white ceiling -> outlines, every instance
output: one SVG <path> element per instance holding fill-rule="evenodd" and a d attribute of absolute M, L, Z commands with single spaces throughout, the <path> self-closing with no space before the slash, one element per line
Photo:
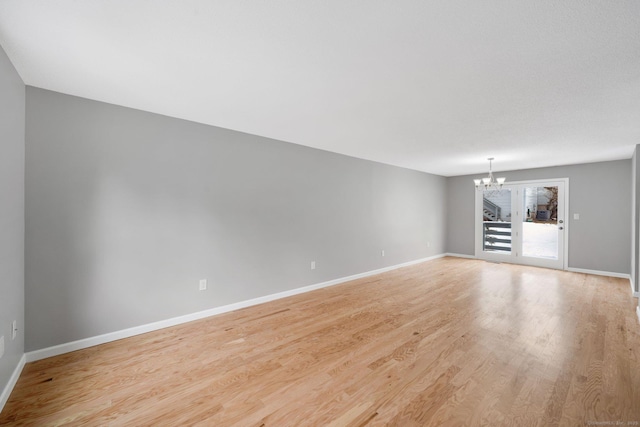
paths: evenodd
<path fill-rule="evenodd" d="M 363 158 L 447 176 L 486 172 L 488 156 L 495 156 L 494 170 L 505 170 L 631 158 L 635 144 L 640 144 L 640 0 L 386 0 L 291 0 L 287 1 L 227 0 L 0 0 L 0 42 L 27 85 L 163 114 Z"/>

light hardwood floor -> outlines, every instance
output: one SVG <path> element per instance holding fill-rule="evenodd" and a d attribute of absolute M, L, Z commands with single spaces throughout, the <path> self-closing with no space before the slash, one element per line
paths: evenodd
<path fill-rule="evenodd" d="M 139 425 L 268 426 L 481 425 L 546 426 L 610 422 L 614 425 L 640 425 L 640 329 L 628 280 L 455 258 L 445 258 L 143 335 L 27 364 L 0 418 L 0 425 Z"/>

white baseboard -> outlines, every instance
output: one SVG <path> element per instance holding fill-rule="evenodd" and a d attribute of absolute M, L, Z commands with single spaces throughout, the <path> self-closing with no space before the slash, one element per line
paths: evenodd
<path fill-rule="evenodd" d="M 640 297 L 640 292 L 635 291 L 635 287 L 634 283 L 635 283 L 633 275 L 629 275 L 629 280 L 633 297 Z"/>
<path fill-rule="evenodd" d="M 299 294 L 382 273 L 404 267 L 444 257 L 445 253 L 429 257 L 370 271 L 328 281 L 256 298 L 181 316 L 92 337 L 33 351 L 26 353 L 26 362 L 31 362 L 121 339 L 181 324 L 240 309 Z"/>
<path fill-rule="evenodd" d="M 628 274 L 612 272 L 585 269 L 575 268 L 570 267 L 566 270 L 572 272 L 588 274 L 604 276 L 620 278 L 625 278 L 630 280 L 630 275 Z"/>
<path fill-rule="evenodd" d="M 451 253 L 446 253 L 445 256 L 455 257 L 460 258 L 472 259 L 476 259 L 476 257 L 472 255 L 463 254 Z"/>
<path fill-rule="evenodd" d="M 25 355 L 23 355 L 20 360 L 8 382 L 0 395 L 0 412 L 2 411 L 5 405 L 9 398 L 12 391 L 16 384 L 25 365 L 26 361 Z"/>

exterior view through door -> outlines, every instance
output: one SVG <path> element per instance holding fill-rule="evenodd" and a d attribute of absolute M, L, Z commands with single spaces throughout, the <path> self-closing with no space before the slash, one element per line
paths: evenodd
<path fill-rule="evenodd" d="M 476 189 L 476 257 L 490 261 L 505 262 L 560 269 L 565 269 L 566 251 L 566 224 L 565 220 L 567 179 L 541 180 L 506 184 L 500 189 Z"/>

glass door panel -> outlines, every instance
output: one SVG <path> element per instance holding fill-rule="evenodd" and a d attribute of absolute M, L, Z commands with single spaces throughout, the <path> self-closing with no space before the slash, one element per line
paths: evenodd
<path fill-rule="evenodd" d="M 483 190 L 483 245 L 482 250 L 485 252 L 503 253 L 510 254 L 512 249 L 511 210 L 511 190 L 506 188 L 501 190 Z"/>
<path fill-rule="evenodd" d="M 558 209 L 558 185 L 554 186 L 531 186 L 523 187 L 523 200 L 524 206 L 523 210 L 522 239 L 522 256 L 557 260 L 559 256 Z"/>

